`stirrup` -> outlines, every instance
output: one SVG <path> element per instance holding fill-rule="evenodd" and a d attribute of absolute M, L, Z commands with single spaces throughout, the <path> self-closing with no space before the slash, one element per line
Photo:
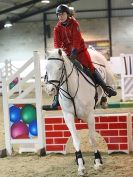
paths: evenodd
<path fill-rule="evenodd" d="M 42 108 L 42 110 L 48 111 L 61 110 L 61 107 L 60 106 L 54 107 L 50 106 L 52 105 L 43 105 Z"/>
<path fill-rule="evenodd" d="M 50 105 L 43 105 L 42 108 L 42 110 L 50 111 L 51 110 L 58 110 L 58 107 L 53 107 Z"/>

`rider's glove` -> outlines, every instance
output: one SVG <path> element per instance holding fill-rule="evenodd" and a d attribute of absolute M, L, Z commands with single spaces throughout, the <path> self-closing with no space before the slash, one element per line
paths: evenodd
<path fill-rule="evenodd" d="M 70 55 L 70 60 L 75 60 L 76 59 L 78 54 L 78 50 L 75 48 L 73 48 Z"/>

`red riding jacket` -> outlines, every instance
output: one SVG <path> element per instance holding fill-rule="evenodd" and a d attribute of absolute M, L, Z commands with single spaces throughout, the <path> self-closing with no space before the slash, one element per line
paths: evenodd
<path fill-rule="evenodd" d="M 79 24 L 73 17 L 68 19 L 67 25 L 64 26 L 60 21 L 57 24 L 54 29 L 54 47 L 57 48 L 62 48 L 67 55 L 70 56 L 72 49 L 76 48 L 78 52 L 77 59 L 83 66 L 88 67 L 89 67 L 92 72 L 94 71 L 94 67 L 91 61 L 90 55 L 89 54 L 85 45 L 85 43 L 81 35 L 79 28 Z"/>

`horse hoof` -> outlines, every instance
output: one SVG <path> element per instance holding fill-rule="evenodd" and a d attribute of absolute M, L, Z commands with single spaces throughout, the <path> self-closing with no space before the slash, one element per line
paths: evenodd
<path fill-rule="evenodd" d="M 94 169 L 97 170 L 101 170 L 103 167 L 104 166 L 100 163 L 96 164 L 94 164 Z"/>
<path fill-rule="evenodd" d="M 101 108 L 106 109 L 108 108 L 108 103 L 106 102 L 102 102 L 101 107 Z"/>
<path fill-rule="evenodd" d="M 78 176 L 81 177 L 85 176 L 86 174 L 86 173 L 85 169 L 81 169 L 83 170 L 78 171 Z"/>

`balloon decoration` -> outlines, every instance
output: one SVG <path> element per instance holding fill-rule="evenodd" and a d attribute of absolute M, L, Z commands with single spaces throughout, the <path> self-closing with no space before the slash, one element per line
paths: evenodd
<path fill-rule="evenodd" d="M 29 133 L 29 132 L 28 128 L 26 124 L 20 121 L 21 122 L 14 123 L 11 127 L 11 137 L 15 139 L 17 139 L 19 136 L 24 135 L 28 135 Z"/>
<path fill-rule="evenodd" d="M 21 109 L 25 104 L 15 104 L 15 106 Z"/>
<path fill-rule="evenodd" d="M 29 124 L 29 131 L 31 135 L 36 136 L 38 135 L 37 128 L 37 122 L 38 121 L 34 120 Z"/>
<path fill-rule="evenodd" d="M 18 82 L 18 77 L 16 77 L 13 81 L 14 84 L 16 85 Z"/>
<path fill-rule="evenodd" d="M 9 85 L 9 89 L 11 89 L 15 86 L 13 82 L 12 81 Z"/>
<path fill-rule="evenodd" d="M 10 120 L 11 126 L 11 137 L 14 139 L 24 139 L 31 138 L 35 136 L 38 136 L 37 124 L 36 113 L 36 109 L 34 105 L 30 104 L 17 104 L 15 105 L 11 105 L 11 107 L 9 107 Z"/>
<path fill-rule="evenodd" d="M 33 105 L 29 104 L 29 105 L 24 106 L 21 111 L 21 114 L 23 122 L 27 123 L 25 124 L 30 124 L 32 121 L 36 119 L 36 109 Z"/>
<path fill-rule="evenodd" d="M 12 89 L 18 82 L 18 77 L 16 77 L 9 85 L 9 89 Z"/>
<path fill-rule="evenodd" d="M 18 107 L 14 106 L 11 106 L 9 109 L 10 117 L 10 121 L 15 123 L 16 122 L 20 121 L 20 117 L 21 111 Z"/>

